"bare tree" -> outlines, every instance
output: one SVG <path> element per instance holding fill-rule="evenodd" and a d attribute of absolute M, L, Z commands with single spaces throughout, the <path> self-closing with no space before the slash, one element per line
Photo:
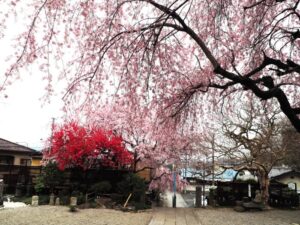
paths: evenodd
<path fill-rule="evenodd" d="M 284 158 L 286 150 L 285 146 L 283 145 L 281 136 L 282 128 L 281 124 L 279 121 L 279 110 L 273 110 L 271 114 L 267 109 L 262 110 L 256 106 L 251 104 L 248 107 L 241 110 L 236 114 L 236 119 L 228 119 L 224 121 L 222 127 L 223 127 L 222 131 L 224 139 L 215 144 L 215 151 L 217 152 L 218 156 L 235 162 L 235 164 L 230 166 L 224 166 L 227 168 L 231 168 L 237 170 L 248 170 L 254 173 L 258 177 L 262 194 L 263 202 L 267 204 L 269 196 L 268 187 L 269 189 L 269 179 L 268 174 L 274 165 Z"/>

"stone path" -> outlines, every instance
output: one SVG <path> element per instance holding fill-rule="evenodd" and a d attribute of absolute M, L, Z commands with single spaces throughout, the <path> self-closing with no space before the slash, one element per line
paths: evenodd
<path fill-rule="evenodd" d="M 163 196 L 163 203 L 164 207 L 172 207 L 172 200 L 174 193 L 169 191 L 166 191 Z M 184 208 L 188 207 L 181 194 L 180 193 L 176 193 L 176 207 L 180 208 Z"/>
<path fill-rule="evenodd" d="M 236 212 L 231 208 L 165 208 L 156 208 L 153 210 L 152 217 L 148 225 L 300 225 L 300 215 L 299 210 L 284 210 L 272 209 L 264 211 L 249 211 L 241 213 Z"/>
<path fill-rule="evenodd" d="M 201 224 L 198 220 L 194 212 L 194 209 L 188 208 L 175 208 L 177 209 L 169 208 L 156 208 L 153 213 L 153 215 L 152 219 L 149 224 L 150 225 L 201 225 Z"/>

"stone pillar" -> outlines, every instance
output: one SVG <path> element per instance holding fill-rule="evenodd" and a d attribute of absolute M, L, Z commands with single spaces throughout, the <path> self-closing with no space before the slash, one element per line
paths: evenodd
<path fill-rule="evenodd" d="M 77 206 L 77 197 L 71 197 L 70 200 L 70 206 Z"/>
<path fill-rule="evenodd" d="M 195 207 L 198 208 L 202 207 L 202 187 L 200 186 L 196 186 L 196 200 Z"/>
<path fill-rule="evenodd" d="M 32 196 L 32 204 L 30 205 L 34 206 L 38 206 L 39 204 L 39 196 L 35 195 L 36 196 Z"/>
<path fill-rule="evenodd" d="M 58 196 L 55 201 L 55 205 L 58 206 L 60 205 L 60 198 Z"/>
<path fill-rule="evenodd" d="M 54 205 L 55 204 L 55 200 L 54 202 L 55 198 L 55 197 L 53 193 L 51 193 L 49 199 L 49 205 Z"/>

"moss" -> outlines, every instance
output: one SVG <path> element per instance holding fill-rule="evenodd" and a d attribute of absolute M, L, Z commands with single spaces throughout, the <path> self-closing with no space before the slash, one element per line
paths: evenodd
<path fill-rule="evenodd" d="M 22 202 L 28 205 L 29 203 L 30 205 L 32 201 L 32 197 L 28 197 L 24 196 L 25 197 L 15 197 L 11 198 L 11 201 L 16 202 Z"/>

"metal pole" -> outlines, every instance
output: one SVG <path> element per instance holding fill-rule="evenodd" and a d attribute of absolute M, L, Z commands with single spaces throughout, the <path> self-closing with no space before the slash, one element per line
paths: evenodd
<path fill-rule="evenodd" d="M 248 184 L 248 197 L 251 198 L 251 184 Z"/>
<path fill-rule="evenodd" d="M 175 170 L 174 166 L 175 167 L 173 163 L 173 195 L 172 204 L 173 208 L 176 208 L 176 174 Z"/>
<path fill-rule="evenodd" d="M 212 152 L 212 186 L 215 186 L 215 164 L 214 155 L 215 141 L 215 137 L 213 134 Z"/>
<path fill-rule="evenodd" d="M 204 202 L 205 194 L 205 190 L 206 174 L 206 166 L 208 161 L 207 157 L 208 158 L 207 154 L 205 157 L 205 162 L 203 164 L 203 182 L 202 186 L 201 199 L 201 205 L 202 207 L 205 206 Z"/>
<path fill-rule="evenodd" d="M 51 136 L 50 141 L 51 141 L 50 145 L 50 149 L 47 150 L 50 151 L 48 150 L 52 151 L 53 137 L 55 123 L 55 119 L 53 116 L 52 120 L 51 129 Z"/>

